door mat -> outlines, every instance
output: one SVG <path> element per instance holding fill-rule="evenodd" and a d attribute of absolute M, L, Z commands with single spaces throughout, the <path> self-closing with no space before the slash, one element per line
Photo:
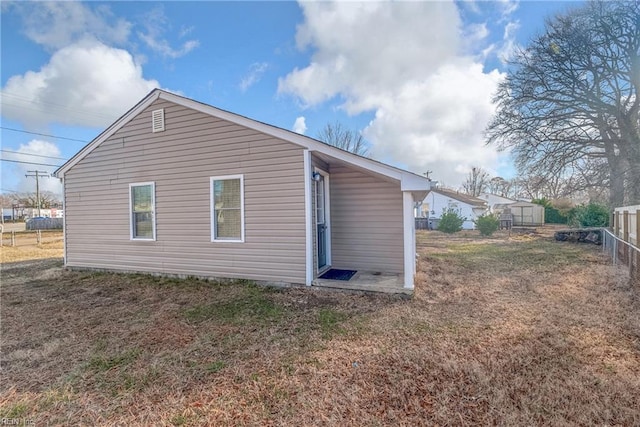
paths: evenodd
<path fill-rule="evenodd" d="M 330 269 L 319 277 L 321 279 L 336 280 L 347 281 L 351 279 L 356 272 L 355 270 Z"/>

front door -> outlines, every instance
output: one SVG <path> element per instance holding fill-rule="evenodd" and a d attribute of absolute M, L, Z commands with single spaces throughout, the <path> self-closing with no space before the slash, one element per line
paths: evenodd
<path fill-rule="evenodd" d="M 319 174 L 319 176 L 315 182 L 316 190 L 316 216 L 317 238 L 317 257 L 318 271 L 327 265 L 327 230 L 326 193 L 325 180 L 323 175 Z"/>

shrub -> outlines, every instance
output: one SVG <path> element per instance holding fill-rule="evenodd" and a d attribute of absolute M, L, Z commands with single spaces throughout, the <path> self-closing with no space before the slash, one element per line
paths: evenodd
<path fill-rule="evenodd" d="M 554 207 L 549 206 L 545 208 L 545 223 L 560 224 L 567 224 L 567 216 Z"/>
<path fill-rule="evenodd" d="M 437 230 L 450 234 L 460 231 L 465 220 L 465 218 L 461 217 L 455 210 L 450 209 L 443 212 Z"/>
<path fill-rule="evenodd" d="M 605 227 L 609 225 L 609 211 L 607 206 L 594 203 L 589 203 L 591 204 L 578 206 L 571 210 L 569 214 L 569 222 L 572 226 L 581 227 Z"/>
<path fill-rule="evenodd" d="M 481 235 L 485 236 L 489 236 L 493 234 L 497 230 L 499 226 L 499 219 L 493 215 L 481 215 L 475 222 L 476 227 L 480 232 Z"/>
<path fill-rule="evenodd" d="M 555 207 L 551 201 L 543 197 L 539 199 L 533 199 L 531 202 L 542 206 L 545 208 L 545 223 L 563 224 L 567 224 L 567 215 Z"/>

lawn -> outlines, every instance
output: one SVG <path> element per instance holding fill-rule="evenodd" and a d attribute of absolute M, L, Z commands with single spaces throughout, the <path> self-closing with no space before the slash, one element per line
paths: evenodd
<path fill-rule="evenodd" d="M 472 231 L 449 237 L 437 232 L 420 232 L 417 239 L 420 253 L 418 283 L 413 300 L 384 295 L 366 295 L 307 289 L 269 289 L 246 283 L 221 284 L 191 279 L 182 280 L 147 276 L 63 271 L 59 258 L 3 264 L 1 292 L 2 378 L 0 385 L 0 418 L 31 420 L 37 425 L 620 425 L 640 425 L 640 304 L 637 291 L 595 246 L 558 243 L 543 235 L 509 236 L 503 233 L 485 240 Z"/>
<path fill-rule="evenodd" d="M 0 248 L 0 261 L 2 264 L 28 260 L 63 257 L 63 232 L 56 230 L 47 230 L 41 232 L 42 244 L 37 244 L 36 231 L 28 231 L 16 232 L 14 235 L 14 246 L 12 246 L 11 233 L 8 232 L 2 233 L 2 245 Z"/>

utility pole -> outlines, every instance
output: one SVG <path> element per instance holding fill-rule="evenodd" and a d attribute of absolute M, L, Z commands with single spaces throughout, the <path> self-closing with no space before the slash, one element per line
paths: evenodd
<path fill-rule="evenodd" d="M 29 173 L 25 174 L 25 177 L 35 177 L 36 179 L 36 195 L 37 201 L 38 217 L 42 216 L 41 215 L 41 203 L 39 187 L 39 178 L 42 177 L 50 177 L 49 173 L 45 171 L 40 171 L 36 170 L 34 171 L 26 171 Z"/>

